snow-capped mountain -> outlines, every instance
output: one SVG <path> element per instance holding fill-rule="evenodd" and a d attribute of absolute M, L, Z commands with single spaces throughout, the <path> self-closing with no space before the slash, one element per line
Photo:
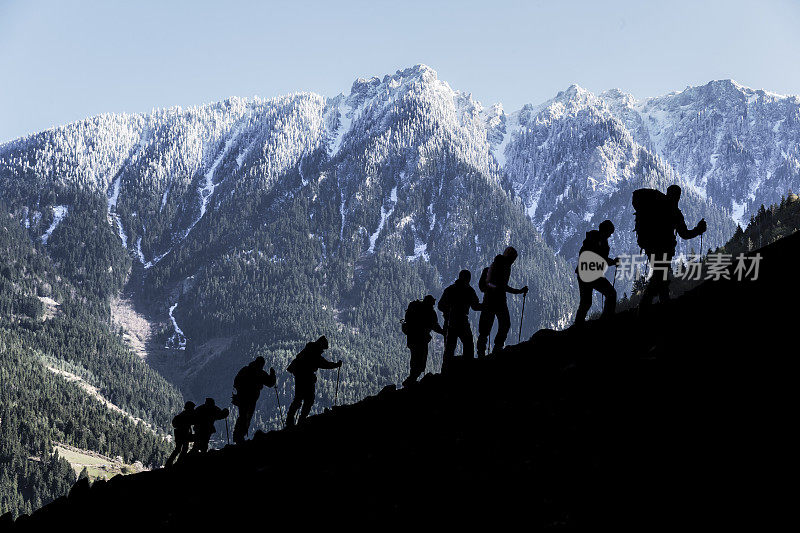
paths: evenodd
<path fill-rule="evenodd" d="M 404 345 L 396 340 L 397 324 L 409 300 L 440 291 L 465 267 L 476 273 L 509 243 L 522 251 L 512 282 L 529 286 L 539 305 L 526 309 L 524 329 L 531 334 L 539 325 L 566 326 L 575 303 L 574 279 L 570 266 L 547 246 L 526 216 L 514 192 L 490 150 L 483 107 L 468 95 L 450 88 L 431 68 L 420 65 L 381 78 L 357 79 L 348 93 L 329 98 L 311 94 L 296 94 L 269 100 L 235 99 L 185 110 L 177 108 L 146 115 L 106 115 L 44 132 L 0 146 L 0 188 L 36 237 L 48 231 L 48 244 L 79 238 L 74 226 L 85 214 L 86 196 L 105 206 L 108 222 L 104 229 L 133 258 L 142 277 L 135 290 L 161 320 L 165 334 L 162 345 L 183 353 L 169 364 L 185 365 L 182 385 L 189 390 L 217 394 L 218 376 L 229 374 L 255 344 L 239 345 L 258 330 L 257 345 L 277 368 L 286 342 L 297 342 L 319 332 L 341 332 L 337 344 L 357 362 L 356 396 L 372 391 L 388 376 L 394 383 L 405 370 Z M 360 333 L 367 329 L 376 342 L 364 347 Z M 54 205 L 67 208 L 54 229 Z M 212 354 L 208 346 L 226 346 Z"/>
<path fill-rule="evenodd" d="M 617 230 L 612 241 L 612 249 L 617 253 L 638 253 L 633 226 L 634 218 L 630 201 L 632 191 L 643 186 L 664 190 L 672 183 L 685 183 L 681 176 L 664 160 L 636 141 L 628 128 L 605 100 L 574 84 L 540 106 L 529 105 L 505 118 L 505 132 L 497 136 L 493 148 L 523 202 L 526 213 L 550 246 L 569 258 L 576 256 L 586 230 L 596 227 L 605 219 L 614 220 Z M 686 187 L 681 204 L 690 225 L 705 217 L 709 223 L 708 243 L 722 243 L 734 228 L 728 215 L 703 198 L 691 187 Z M 699 252 L 699 241 L 694 248 Z M 691 248 L 682 245 L 687 252 Z"/>
<path fill-rule="evenodd" d="M 635 140 L 665 160 L 701 195 L 712 199 L 715 204 L 731 211 L 733 218 L 744 226 L 761 205 L 776 203 L 790 189 L 797 189 L 800 178 L 800 98 L 796 96 L 782 96 L 762 90 L 755 90 L 742 86 L 731 80 L 720 80 L 674 93 L 637 102 L 633 98 L 618 91 L 604 93 L 601 97 L 609 103 L 615 114 L 627 125 Z"/>
<path fill-rule="evenodd" d="M 220 372 L 227 373 L 255 349 L 277 362 L 288 342 L 297 342 L 320 324 L 342 333 L 340 341 L 360 362 L 360 376 L 398 376 L 404 368 L 403 346 L 385 348 L 409 299 L 440 291 L 464 266 L 476 272 L 509 243 L 522 251 L 512 283 L 530 285 L 537 305 L 526 309 L 525 330 L 567 324 L 575 304 L 574 276 L 571 265 L 586 231 L 608 217 L 618 226 L 611 249 L 616 254 L 637 252 L 630 199 L 634 188 L 684 184 L 682 207 L 690 226 L 704 216 L 709 223 L 706 247 L 723 243 L 753 208 L 798 187 L 799 106 L 797 97 L 780 97 L 722 81 L 641 102 L 617 89 L 597 95 L 574 85 L 546 102 L 507 113 L 499 103 L 485 108 L 466 93 L 453 89 L 429 67 L 420 64 L 384 77 L 358 78 L 349 90 L 331 98 L 304 92 L 267 100 L 232 98 L 215 104 L 136 115 L 102 115 L 0 145 L 0 194 L 29 232 L 49 249 L 80 248 L 78 222 L 102 205 L 109 239 L 131 256 L 143 277 L 136 289 L 178 342 L 163 343 L 185 349 L 186 375 L 196 390 L 204 390 Z M 357 336 L 367 328 L 383 343 L 365 348 Z M 699 250 L 699 243 L 687 243 L 679 251 Z M 209 345 L 229 347 L 211 355 Z M 258 330 L 258 341 L 246 336 Z"/>

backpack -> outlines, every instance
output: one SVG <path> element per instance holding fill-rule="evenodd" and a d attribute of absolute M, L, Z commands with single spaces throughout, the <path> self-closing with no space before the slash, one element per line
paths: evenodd
<path fill-rule="evenodd" d="M 638 189 L 632 193 L 632 203 L 635 214 L 635 223 L 634 230 L 637 235 L 637 243 L 641 249 L 646 251 L 659 249 L 669 246 L 672 239 L 671 206 L 665 194 L 654 189 Z"/>
<path fill-rule="evenodd" d="M 287 368 L 288 372 L 296 376 L 298 373 L 302 374 L 308 371 L 309 364 L 308 362 L 311 355 L 310 351 L 313 347 L 314 343 L 308 342 L 305 346 L 290 363 Z M 313 369 L 312 372 L 316 370 L 317 369 Z"/>
<path fill-rule="evenodd" d="M 489 287 L 487 283 L 488 277 L 489 267 L 485 267 L 482 272 L 478 283 L 478 287 L 480 291 L 485 293 Z"/>
<path fill-rule="evenodd" d="M 234 379 L 234 387 L 238 390 L 242 388 L 245 384 L 247 378 L 247 374 L 250 366 L 246 366 L 239 370 Z"/>
<path fill-rule="evenodd" d="M 605 244 L 598 230 L 590 230 L 586 235 L 579 252 L 589 251 L 601 256 L 602 257 L 607 257 L 609 250 L 606 242 Z"/>
<path fill-rule="evenodd" d="M 401 329 L 404 334 L 407 335 L 417 332 L 421 329 L 422 325 L 424 309 L 424 303 L 420 300 L 415 300 L 409 303 L 403 320 L 401 322 Z"/>

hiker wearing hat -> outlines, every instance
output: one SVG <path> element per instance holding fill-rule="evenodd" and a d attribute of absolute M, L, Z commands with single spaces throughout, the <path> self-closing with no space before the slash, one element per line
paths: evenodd
<path fill-rule="evenodd" d="M 587 232 L 579 253 L 579 264 L 577 269 L 580 303 L 576 314 L 575 325 L 583 324 L 592 303 L 592 294 L 595 289 L 605 297 L 602 318 L 607 318 L 614 314 L 616 306 L 616 291 L 613 286 L 604 275 L 606 268 L 618 265 L 618 258 L 611 259 L 609 255 L 610 251 L 608 240 L 615 230 L 613 223 L 609 220 L 605 220 L 600 224 L 598 229 Z"/>
<path fill-rule="evenodd" d="M 172 421 L 174 429 L 175 449 L 169 457 L 165 464 L 165 467 L 171 467 L 176 461 L 180 462 L 186 455 L 189 449 L 189 446 L 193 439 L 192 429 L 195 413 L 194 414 L 195 404 L 188 400 L 185 404 L 184 410 L 175 416 Z"/>
<path fill-rule="evenodd" d="M 195 408 L 193 425 L 194 429 L 194 444 L 191 451 L 191 455 L 207 452 L 211 436 L 216 432 L 215 422 L 218 420 L 226 419 L 229 413 L 228 408 L 220 409 L 215 403 L 214 398 L 206 398 L 205 403 Z"/>
<path fill-rule="evenodd" d="M 686 225 L 684 217 L 678 206 L 682 191 L 678 185 L 671 185 L 665 194 L 655 189 L 638 189 L 632 193 L 632 202 L 635 212 L 635 231 L 637 235 L 637 242 L 648 258 L 651 276 L 640 302 L 640 308 L 647 308 L 657 295 L 662 303 L 669 300 L 669 278 L 671 262 L 675 254 L 677 243 L 676 235 L 687 240 L 703 235 L 707 229 L 706 221 L 702 218 L 695 228 L 690 231 Z"/>
<path fill-rule="evenodd" d="M 438 318 L 434 305 L 436 301 L 432 295 L 428 295 L 422 300 L 416 300 L 409 303 L 403 323 L 402 330 L 407 337 L 407 346 L 410 351 L 410 374 L 403 382 L 404 388 L 416 382 L 418 378 L 426 369 L 429 347 L 429 343 L 432 339 L 431 330 L 444 335 L 444 329 L 439 325 Z"/>
<path fill-rule="evenodd" d="M 489 336 L 496 316 L 498 325 L 493 352 L 497 352 L 503 348 L 510 328 L 510 316 L 505 293 L 520 294 L 527 294 L 528 290 L 527 285 L 520 289 L 513 288 L 508 285 L 512 266 L 518 256 L 517 250 L 509 245 L 502 254 L 496 256 L 490 266 L 484 270 L 478 287 L 484 291 L 483 308 L 479 322 L 478 357 L 485 356 Z"/>
<path fill-rule="evenodd" d="M 234 380 L 234 385 L 236 392 L 232 397 L 232 404 L 239 408 L 239 412 L 233 432 L 234 443 L 241 444 L 246 438 L 261 390 L 264 386 L 274 387 L 276 383 L 276 374 L 274 368 L 270 368 L 270 373 L 264 372 L 265 359 L 260 356 L 239 371 Z"/>
<path fill-rule="evenodd" d="M 327 338 L 323 335 L 315 341 L 309 342 L 288 366 L 286 370 L 295 376 L 295 396 L 288 410 L 287 427 L 295 426 L 295 414 L 302 404 L 299 421 L 303 421 L 308 415 L 315 400 L 315 385 L 317 380 L 316 371 L 320 369 L 334 369 L 342 366 L 342 361 L 334 362 L 329 361 L 323 357 L 323 352 L 329 347 Z"/>

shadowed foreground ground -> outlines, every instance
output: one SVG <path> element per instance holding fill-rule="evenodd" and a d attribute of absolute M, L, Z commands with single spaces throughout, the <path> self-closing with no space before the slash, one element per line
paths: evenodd
<path fill-rule="evenodd" d="M 593 321 L 580 331 L 540 331 L 530 340 L 446 376 L 426 376 L 419 385 L 408 390 L 385 389 L 381 394 L 312 418 L 303 428 L 260 435 L 242 447 L 230 447 L 169 471 L 158 470 L 75 487 L 69 495 L 16 522 L 17 529 L 113 524 L 150 528 L 274 526 L 288 522 L 303 526 L 331 525 L 391 528 L 418 523 L 507 523 L 525 527 L 584 527 L 606 525 L 620 529 L 651 530 L 659 526 L 686 527 L 776 523 L 789 512 L 790 494 L 780 479 L 793 479 L 787 452 L 795 420 L 787 413 L 796 406 L 794 340 L 799 327 L 794 309 L 800 287 L 795 277 L 800 238 L 798 233 L 763 249 L 759 281 L 707 283 L 644 316 L 628 311 L 603 324 Z"/>

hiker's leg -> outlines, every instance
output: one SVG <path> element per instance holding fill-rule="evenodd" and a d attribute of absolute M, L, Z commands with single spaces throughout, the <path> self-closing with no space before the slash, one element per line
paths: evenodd
<path fill-rule="evenodd" d="M 295 382 L 295 394 L 293 400 L 290 405 L 288 410 L 287 417 L 287 426 L 295 426 L 295 417 L 297 410 L 302 406 L 303 400 L 299 390 L 297 382 Z"/>
<path fill-rule="evenodd" d="M 316 383 L 312 382 L 304 388 L 303 401 L 303 405 L 300 414 L 300 421 L 304 420 L 309 414 L 313 406 L 315 399 L 315 384 Z"/>
<path fill-rule="evenodd" d="M 582 282 L 579 278 L 578 282 L 580 301 L 578 309 L 576 313 L 575 323 L 578 324 L 583 323 L 590 308 L 592 303 L 592 292 L 593 290 L 590 284 Z"/>
<path fill-rule="evenodd" d="M 244 442 L 246 436 L 249 431 L 249 428 L 255 408 L 255 402 L 241 401 L 242 405 L 239 408 L 239 412 L 233 433 L 233 442 L 238 444 Z"/>
<path fill-rule="evenodd" d="M 658 294 L 660 303 L 666 302 L 670 300 L 670 296 L 669 287 L 671 279 L 672 273 L 671 265 L 674 252 L 664 254 L 664 260 L 666 264 L 670 265 L 670 267 L 664 276 L 663 281 L 659 285 L 659 292 Z"/>
<path fill-rule="evenodd" d="M 602 316 L 603 318 L 607 318 L 615 313 L 617 292 L 607 278 L 603 277 L 595 281 L 593 285 L 594 289 L 604 296 L 605 301 Z"/>
<path fill-rule="evenodd" d="M 175 463 L 179 464 L 183 462 L 188 454 L 190 442 L 189 441 L 185 441 L 181 443 L 179 450 L 180 450 Z"/>
<path fill-rule="evenodd" d="M 183 443 L 176 441 L 176 445 L 174 450 L 166 461 L 164 466 L 167 467 L 172 466 L 179 455 L 183 447 Z"/>
<path fill-rule="evenodd" d="M 451 365 L 454 355 L 458 339 L 457 331 L 453 325 L 448 324 L 448 327 L 446 331 L 445 342 L 443 353 L 442 372 L 445 372 Z"/>
<path fill-rule="evenodd" d="M 485 299 L 484 303 L 487 307 L 481 311 L 478 330 L 479 332 L 477 347 L 479 357 L 483 357 L 485 356 L 488 339 L 491 329 L 493 325 L 495 316 L 494 311 L 491 307 L 488 307 L 491 304 Z"/>
<path fill-rule="evenodd" d="M 427 362 L 428 345 L 426 343 L 423 345 L 416 344 L 408 346 L 411 352 L 410 363 L 410 371 L 409 375 L 402 385 L 406 386 L 415 382 L 424 370 Z"/>
<path fill-rule="evenodd" d="M 193 454 L 204 453 L 208 451 L 208 448 L 210 439 L 210 435 L 199 435 L 196 439 L 191 451 Z"/>
<path fill-rule="evenodd" d="M 495 351 L 502 349 L 505 343 L 510 327 L 510 316 L 507 304 L 504 300 L 500 306 L 496 309 L 496 313 L 498 325 L 498 330 L 495 338 L 494 347 Z"/>
<path fill-rule="evenodd" d="M 468 322 L 464 322 L 459 329 L 459 337 L 462 343 L 463 353 L 464 360 L 474 360 L 474 343 L 471 329 Z"/>

